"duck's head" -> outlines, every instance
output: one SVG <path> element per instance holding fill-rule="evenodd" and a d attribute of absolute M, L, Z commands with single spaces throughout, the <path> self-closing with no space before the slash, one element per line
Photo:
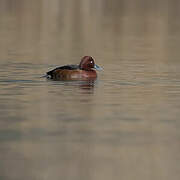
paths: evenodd
<path fill-rule="evenodd" d="M 94 59 L 90 56 L 84 56 L 81 60 L 80 65 L 79 63 L 79 68 L 83 70 L 88 70 L 86 71 L 93 69 L 93 68 L 98 70 L 102 70 L 102 68 L 95 64 Z"/>

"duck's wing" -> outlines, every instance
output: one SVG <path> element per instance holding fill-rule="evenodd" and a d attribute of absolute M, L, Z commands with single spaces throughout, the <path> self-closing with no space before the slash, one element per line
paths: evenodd
<path fill-rule="evenodd" d="M 79 65 L 64 65 L 66 66 L 61 66 L 54 69 L 46 73 L 48 75 L 52 76 L 53 72 L 55 72 L 57 70 L 75 70 L 79 68 Z"/>

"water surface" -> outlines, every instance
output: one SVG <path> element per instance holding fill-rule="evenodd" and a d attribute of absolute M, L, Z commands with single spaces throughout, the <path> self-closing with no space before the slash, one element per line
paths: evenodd
<path fill-rule="evenodd" d="M 149 180 L 179 180 L 180 176 L 180 120 L 180 53 L 179 48 L 180 42 L 179 1 L 157 1 L 145 2 L 141 0 L 130 1 L 116 0 L 110 1 L 80 0 L 76 1 L 70 0 L 38 1 L 24 1 L 0 0 L 0 146 L 0 179 L 5 180 L 57 180 L 62 179 L 85 180 L 107 180 L 111 179 L 134 180 L 144 179 Z M 60 65 L 78 63 L 83 55 L 90 55 L 94 57 L 97 63 L 103 67 L 103 71 L 98 73 L 98 78 L 95 82 L 79 81 L 52 81 L 41 77 L 48 71 Z"/>

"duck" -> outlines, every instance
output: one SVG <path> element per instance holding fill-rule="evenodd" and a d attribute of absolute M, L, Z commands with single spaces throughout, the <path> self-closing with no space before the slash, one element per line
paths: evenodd
<path fill-rule="evenodd" d="M 81 60 L 79 64 L 74 64 L 61 66 L 54 69 L 46 73 L 46 77 L 53 80 L 94 80 L 98 77 L 97 76 L 96 70 L 102 70 L 102 68 L 100 66 L 96 65 L 94 59 L 90 56 L 84 56 Z"/>

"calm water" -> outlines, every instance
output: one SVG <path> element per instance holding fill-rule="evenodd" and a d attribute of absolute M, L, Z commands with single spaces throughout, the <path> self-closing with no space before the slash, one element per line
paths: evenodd
<path fill-rule="evenodd" d="M 52 1 L 0 0 L 0 146 L 0 180 L 81 180 L 109 180 L 113 179 L 130 180 L 180 180 L 180 63 L 180 23 L 179 19 L 180 13 L 180 2 L 163 0 L 145 2 L 141 0 L 129 1 L 109 0 L 56 0 Z M 67 82 L 53 81 L 42 78 L 45 72 L 57 66 L 72 63 L 78 63 L 83 55 L 90 55 L 105 69 L 98 73 L 98 79 L 94 82 Z"/>

